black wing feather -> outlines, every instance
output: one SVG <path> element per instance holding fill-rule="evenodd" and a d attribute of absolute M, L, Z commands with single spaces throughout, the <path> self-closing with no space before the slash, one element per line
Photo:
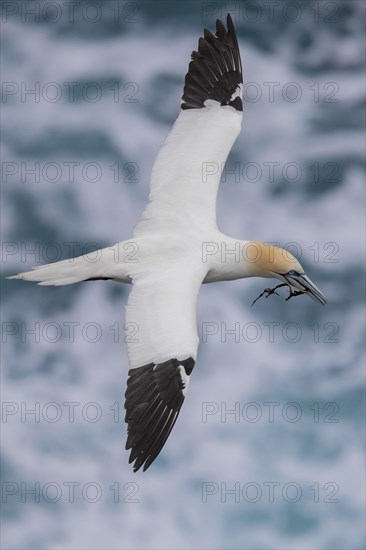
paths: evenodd
<path fill-rule="evenodd" d="M 198 51 L 192 51 L 192 57 L 186 77 L 181 107 L 182 109 L 203 108 L 205 101 L 209 99 L 218 101 L 222 105 L 230 105 L 239 111 L 243 110 L 242 100 L 238 96 L 233 99 L 234 94 L 243 82 L 241 59 L 236 33 L 231 16 L 227 14 L 227 30 L 219 19 L 216 23 L 216 36 L 206 29 L 204 31 L 204 37 L 199 38 Z"/>
<path fill-rule="evenodd" d="M 158 455 L 163 447 L 175 423 L 184 400 L 183 391 L 185 387 L 180 371 L 180 367 L 184 368 L 186 375 L 190 376 L 195 363 L 193 358 L 180 361 L 174 359 L 158 364 L 151 363 L 141 367 L 130 370 L 125 397 L 126 421 L 128 425 L 128 435 L 125 449 L 131 449 L 129 463 L 134 462 L 134 472 L 138 471 L 143 466 L 144 471 L 148 468 Z"/>

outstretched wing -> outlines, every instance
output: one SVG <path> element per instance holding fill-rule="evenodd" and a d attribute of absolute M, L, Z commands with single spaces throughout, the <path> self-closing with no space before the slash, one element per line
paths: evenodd
<path fill-rule="evenodd" d="M 126 414 L 125 419 L 128 425 L 128 433 L 126 449 L 131 449 L 129 462 L 134 462 L 134 472 L 143 467 L 144 472 L 157 457 L 165 443 L 175 423 L 184 400 L 191 373 L 195 364 L 198 345 L 198 339 L 196 323 L 196 305 L 198 292 L 204 276 L 203 272 L 190 273 L 181 265 L 174 273 L 147 276 L 135 281 L 129 299 L 126 311 L 127 344 L 130 366 L 125 401 Z"/>
<path fill-rule="evenodd" d="M 216 225 L 216 198 L 222 170 L 230 150 L 240 131 L 242 116 L 242 85 L 243 81 L 240 54 L 236 35 L 231 16 L 227 16 L 227 31 L 221 21 L 217 21 L 216 37 L 205 29 L 204 37 L 199 39 L 198 50 L 193 52 L 186 78 L 180 113 L 156 160 L 152 171 L 150 201 L 134 231 L 134 236 L 155 232 L 169 232 L 177 228 L 181 231 L 186 227 L 208 228 Z"/>

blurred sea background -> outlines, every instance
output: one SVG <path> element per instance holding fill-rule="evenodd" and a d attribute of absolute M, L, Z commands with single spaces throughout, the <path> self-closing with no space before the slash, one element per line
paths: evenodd
<path fill-rule="evenodd" d="M 295 253 L 330 303 L 323 308 L 305 296 L 285 302 L 286 293 L 250 304 L 268 283 L 258 279 L 204 285 L 198 303 L 198 325 L 202 341 L 190 388 L 179 419 L 160 456 L 147 472 L 133 474 L 125 451 L 124 394 L 128 367 L 122 323 L 129 287 L 113 282 L 85 283 L 55 288 L 2 279 L 2 549 L 161 549 L 356 550 L 365 548 L 364 237 L 365 2 L 357 0 L 274 2 L 97 1 L 57 2 L 2 2 L 2 256 L 4 277 L 38 265 L 92 251 L 128 238 L 147 201 L 151 166 L 179 111 L 184 79 L 190 57 L 205 26 L 213 32 L 216 19 L 232 13 L 240 44 L 246 86 L 243 129 L 228 160 L 219 195 L 218 218 L 221 230 L 235 237 L 277 243 Z"/>

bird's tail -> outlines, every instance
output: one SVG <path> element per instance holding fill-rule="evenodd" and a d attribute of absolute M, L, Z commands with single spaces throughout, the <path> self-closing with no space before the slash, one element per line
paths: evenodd
<path fill-rule="evenodd" d="M 45 286 L 58 286 L 67 285 L 87 280 L 106 279 L 116 279 L 124 282 L 126 267 L 116 260 L 116 247 L 111 247 L 98 250 L 93 253 L 93 258 L 86 255 L 68 259 L 40 266 L 35 267 L 30 271 L 20 273 L 6 278 L 36 282 L 40 285 Z"/>
<path fill-rule="evenodd" d="M 84 256 L 82 256 L 77 258 L 64 260 L 57 262 L 35 267 L 31 271 L 23 272 L 6 278 L 11 279 L 16 279 L 35 282 L 38 282 L 39 285 L 46 286 L 52 285 L 57 286 L 66 285 L 76 283 L 93 277 L 93 264 L 87 263 Z"/>

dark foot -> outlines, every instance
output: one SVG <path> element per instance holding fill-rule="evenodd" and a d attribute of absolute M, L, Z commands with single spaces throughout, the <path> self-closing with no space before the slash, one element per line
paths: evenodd
<path fill-rule="evenodd" d="M 289 296 L 284 300 L 287 301 L 290 299 L 290 298 L 304 294 L 304 292 L 300 291 L 292 291 L 291 287 L 290 289 L 290 293 Z"/>

